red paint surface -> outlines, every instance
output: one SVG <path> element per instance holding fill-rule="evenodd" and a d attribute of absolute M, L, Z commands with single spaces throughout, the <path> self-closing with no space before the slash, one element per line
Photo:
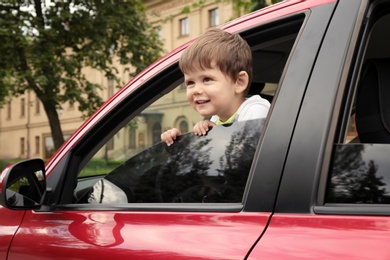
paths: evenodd
<path fill-rule="evenodd" d="M 127 259 L 170 259 L 177 256 L 183 259 L 243 259 L 260 235 L 267 222 L 269 214 L 237 213 L 189 213 L 133 212 L 129 211 L 113 212 L 78 212 L 37 213 L 27 212 L 25 220 L 13 242 L 13 249 L 8 259 L 53 259 L 54 255 L 58 259 L 105 259 L 127 257 Z"/>
<path fill-rule="evenodd" d="M 249 259 L 355 259 L 390 259 L 389 235 L 390 233 L 390 218 L 386 217 L 354 216 L 347 216 L 301 215 L 274 215 L 270 224 L 266 232 L 251 254 Z"/>

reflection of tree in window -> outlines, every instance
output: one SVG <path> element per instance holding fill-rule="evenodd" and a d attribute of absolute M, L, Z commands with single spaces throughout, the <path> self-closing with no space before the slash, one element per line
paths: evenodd
<path fill-rule="evenodd" d="M 211 147 L 208 146 L 210 139 L 205 139 L 198 142 L 192 143 L 189 146 L 190 138 L 182 141 L 183 143 L 175 147 L 175 151 L 168 159 L 166 164 L 161 168 L 160 173 L 157 183 L 161 189 L 157 195 L 160 202 L 201 202 L 204 197 L 201 178 L 207 175 L 211 165 L 210 152 Z"/>
<path fill-rule="evenodd" d="M 134 190 L 134 194 L 135 202 L 201 202 L 204 196 L 201 192 L 202 183 L 201 177 L 206 176 L 211 165 L 210 154 L 209 139 L 201 140 L 198 142 L 194 142 L 195 136 L 191 135 L 177 143 L 173 146 L 168 148 L 163 144 L 153 147 L 134 157 L 127 161 L 123 168 L 120 167 L 106 177 L 109 180 L 115 183 L 120 183 Z M 140 174 L 139 179 L 134 173 L 130 176 L 125 173 L 132 172 L 133 166 L 137 170 L 136 172 Z"/>
<path fill-rule="evenodd" d="M 385 188 L 386 184 L 383 180 L 383 177 L 375 176 L 378 170 L 378 166 L 374 160 L 370 160 L 367 166 L 365 161 L 361 158 L 364 151 L 364 145 L 337 145 L 336 148 L 328 191 L 327 200 L 328 203 L 390 203 L 390 199 Z"/>
<path fill-rule="evenodd" d="M 218 170 L 219 174 L 225 178 L 228 185 L 226 187 L 221 193 L 223 198 L 226 202 L 241 202 L 247 179 L 252 163 L 257 144 L 261 133 L 261 127 L 254 127 L 249 124 L 245 126 L 244 131 L 236 132 L 232 135 L 230 143 L 227 147 L 223 156 L 220 157 L 220 169 Z M 256 120 L 260 124 L 260 120 Z"/>
<path fill-rule="evenodd" d="M 226 136 L 223 126 L 218 126 L 218 132 L 211 131 L 207 136 L 199 137 L 189 133 L 181 136 L 174 145 L 168 147 L 163 143 L 153 146 L 132 157 L 107 175 L 105 179 L 121 188 L 133 198 L 131 202 L 144 203 L 164 202 L 171 203 L 185 202 L 190 203 L 217 203 L 240 202 L 250 167 L 261 131 L 262 125 L 262 120 L 250 120 L 259 122 L 245 125 L 235 124 L 226 130 Z M 222 154 L 221 167 L 218 166 L 218 160 Z"/>
<path fill-rule="evenodd" d="M 153 126 L 152 132 L 153 144 L 155 144 L 161 141 L 162 128 L 160 123 L 155 123 Z"/>

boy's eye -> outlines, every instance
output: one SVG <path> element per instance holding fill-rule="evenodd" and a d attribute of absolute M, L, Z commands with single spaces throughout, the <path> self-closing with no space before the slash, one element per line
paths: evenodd
<path fill-rule="evenodd" d="M 212 79 L 208 77 L 206 77 L 202 80 L 205 82 L 213 81 L 212 80 Z"/>
<path fill-rule="evenodd" d="M 190 87 L 194 85 L 194 82 L 193 81 L 189 81 L 184 84 L 188 87 Z"/>

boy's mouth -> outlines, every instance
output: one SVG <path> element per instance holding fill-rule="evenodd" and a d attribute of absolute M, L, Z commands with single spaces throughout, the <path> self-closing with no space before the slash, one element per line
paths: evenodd
<path fill-rule="evenodd" d="M 204 104 L 209 102 L 211 100 L 196 100 L 195 103 L 198 104 Z"/>

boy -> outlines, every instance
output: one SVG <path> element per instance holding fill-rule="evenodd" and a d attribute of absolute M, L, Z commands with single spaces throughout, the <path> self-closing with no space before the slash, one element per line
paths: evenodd
<path fill-rule="evenodd" d="M 211 116 L 211 119 L 198 122 L 193 129 L 195 135 L 205 135 L 209 128 L 216 125 L 232 123 L 236 121 L 265 118 L 266 117 L 270 106 L 269 102 L 258 95 L 255 95 L 247 99 L 245 97 L 249 89 L 252 77 L 252 54 L 249 45 L 237 34 L 232 34 L 217 28 L 214 28 L 209 30 L 201 36 L 184 51 L 179 62 L 179 66 L 184 75 L 185 83 L 187 90 L 186 96 L 193 109 L 203 116 Z M 168 146 L 172 145 L 177 136 L 182 134 L 179 129 L 173 128 L 161 134 L 161 138 Z"/>

